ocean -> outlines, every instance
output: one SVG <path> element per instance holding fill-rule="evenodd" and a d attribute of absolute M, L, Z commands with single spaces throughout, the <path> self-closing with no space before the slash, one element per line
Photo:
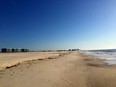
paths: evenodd
<path fill-rule="evenodd" d="M 109 64 L 108 65 L 116 64 L 116 49 L 108 49 L 104 50 L 87 50 L 82 52 L 93 55 L 97 58 L 104 59 L 105 59 L 105 62 Z"/>

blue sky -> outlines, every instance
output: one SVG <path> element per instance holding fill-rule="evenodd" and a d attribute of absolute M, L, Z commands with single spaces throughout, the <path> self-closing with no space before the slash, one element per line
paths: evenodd
<path fill-rule="evenodd" d="M 116 48 L 116 0 L 0 0 L 0 48 L 6 47 L 11 48 L 21 48 L 40 49 L 38 50 L 47 49 L 67 49 L 71 48 L 90 49 L 95 49 L 112 48 Z"/>

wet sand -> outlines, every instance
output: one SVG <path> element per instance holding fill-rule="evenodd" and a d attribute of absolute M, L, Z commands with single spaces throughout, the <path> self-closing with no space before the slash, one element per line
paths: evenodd
<path fill-rule="evenodd" d="M 86 55 L 77 53 L 78 52 L 73 52 L 73 53 L 66 55 L 60 57 L 55 59 L 48 59 L 33 61 L 23 63 L 15 67 L 10 68 L 2 70 L 0 73 L 0 87 L 116 87 L 116 67 L 115 65 L 111 66 L 108 66 L 105 62 L 104 64 L 103 60 L 97 59 L 94 57 L 90 55 Z"/>

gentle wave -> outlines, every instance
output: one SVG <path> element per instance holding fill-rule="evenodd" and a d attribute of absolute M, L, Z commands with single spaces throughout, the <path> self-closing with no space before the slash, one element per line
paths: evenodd
<path fill-rule="evenodd" d="M 90 54 L 96 56 L 96 57 L 101 59 L 105 59 L 105 62 L 109 64 L 108 65 L 116 64 L 116 49 L 112 49 L 114 50 L 95 50 L 83 51 L 85 53 Z"/>

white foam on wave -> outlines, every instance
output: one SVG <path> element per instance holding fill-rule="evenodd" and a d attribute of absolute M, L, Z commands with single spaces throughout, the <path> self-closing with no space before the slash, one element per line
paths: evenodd
<path fill-rule="evenodd" d="M 87 52 L 87 51 L 84 53 L 89 54 L 90 54 L 96 57 L 96 58 L 105 59 L 105 62 L 109 64 L 108 65 L 116 64 L 116 52 Z"/>

